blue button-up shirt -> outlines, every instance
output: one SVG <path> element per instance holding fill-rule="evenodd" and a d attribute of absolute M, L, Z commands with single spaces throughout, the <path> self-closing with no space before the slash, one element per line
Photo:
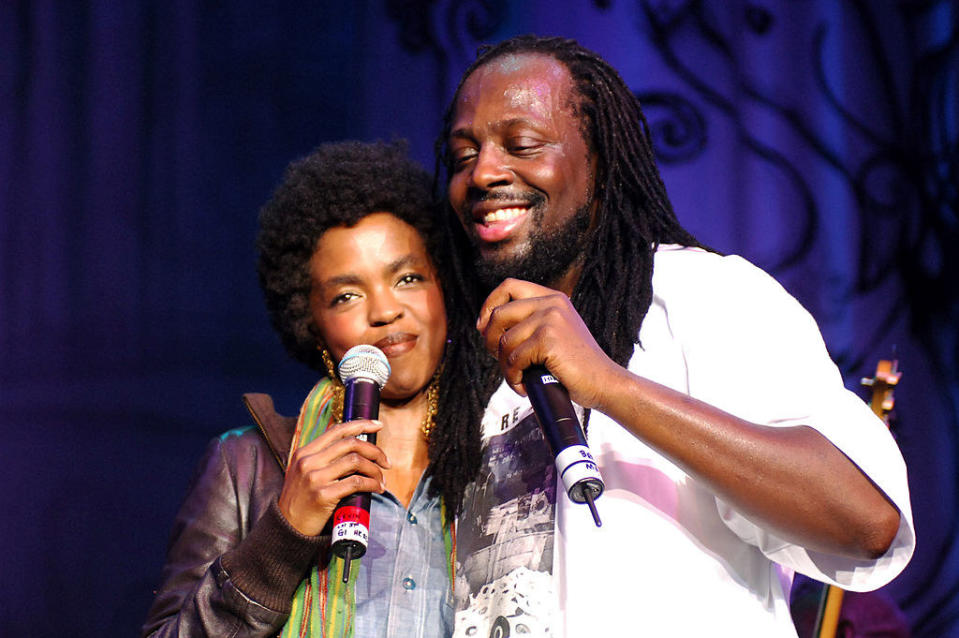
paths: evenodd
<path fill-rule="evenodd" d="M 452 635 L 453 610 L 447 566 L 447 558 L 442 531 L 442 519 L 439 497 L 427 497 L 430 478 L 420 480 L 407 510 L 391 493 L 372 494 L 370 537 L 367 552 L 360 561 L 361 565 L 356 584 L 356 603 L 357 609 L 355 631 L 357 638 L 375 637 L 392 638 L 444 638 Z"/>

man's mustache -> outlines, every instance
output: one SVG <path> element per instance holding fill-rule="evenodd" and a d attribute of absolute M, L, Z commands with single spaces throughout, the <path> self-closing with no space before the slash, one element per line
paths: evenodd
<path fill-rule="evenodd" d="M 524 204 L 531 208 L 545 202 L 545 195 L 534 191 L 507 192 L 501 191 L 482 191 L 478 189 L 474 192 L 468 193 L 462 212 L 469 214 L 472 207 L 480 203 L 485 203 L 508 202 L 514 204 Z"/>

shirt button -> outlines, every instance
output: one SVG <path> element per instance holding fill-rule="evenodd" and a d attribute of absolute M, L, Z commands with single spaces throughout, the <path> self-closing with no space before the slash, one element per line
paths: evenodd
<path fill-rule="evenodd" d="M 411 590 L 415 589 L 416 585 L 415 581 L 411 578 L 408 577 L 403 579 L 402 584 L 403 588 L 407 590 Z"/>
<path fill-rule="evenodd" d="M 407 515 L 408 522 L 413 525 L 417 525 L 417 517 L 412 512 L 408 512 Z"/>

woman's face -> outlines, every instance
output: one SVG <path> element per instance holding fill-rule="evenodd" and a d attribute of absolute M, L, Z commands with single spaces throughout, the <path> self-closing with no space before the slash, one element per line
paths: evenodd
<path fill-rule="evenodd" d="M 333 227 L 321 236 L 310 262 L 311 287 L 310 310 L 321 337 L 334 361 L 338 362 L 349 348 L 359 344 L 371 344 L 381 349 L 388 358 L 392 370 L 389 380 L 382 392 L 383 399 L 401 399 L 411 396 L 428 384 L 442 357 L 446 338 L 446 315 L 441 288 L 433 265 L 418 231 L 390 213 L 378 212 L 367 215 L 353 227 Z"/>

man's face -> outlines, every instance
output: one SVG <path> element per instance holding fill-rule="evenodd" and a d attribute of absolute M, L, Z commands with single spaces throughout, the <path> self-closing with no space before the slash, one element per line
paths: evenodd
<path fill-rule="evenodd" d="M 574 269 L 581 254 L 584 237 L 591 223 L 594 210 L 592 195 L 595 162 L 580 131 L 580 121 L 574 113 L 573 83 L 565 66 L 550 56 L 535 54 L 501 56 L 476 69 L 463 84 L 455 104 L 450 136 L 448 141 L 452 162 L 448 199 L 477 250 L 478 271 L 485 284 L 491 286 L 509 276 L 555 286 Z"/>

